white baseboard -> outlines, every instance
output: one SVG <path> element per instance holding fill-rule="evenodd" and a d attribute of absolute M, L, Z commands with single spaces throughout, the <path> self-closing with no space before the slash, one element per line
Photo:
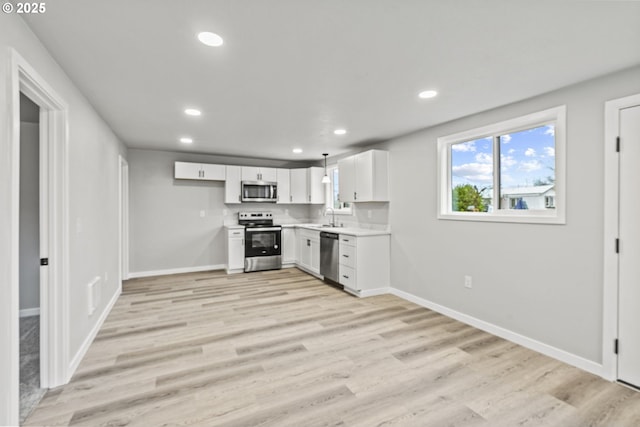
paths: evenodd
<path fill-rule="evenodd" d="M 568 352 L 519 334 L 509 330 L 481 320 L 454 310 L 395 288 L 390 288 L 390 293 L 404 299 L 415 303 L 472 326 L 530 349 L 601 377 L 606 378 L 604 370 L 602 365 Z"/>
<path fill-rule="evenodd" d="M 40 308 L 39 307 L 35 308 L 19 309 L 19 316 L 20 318 L 40 315 Z"/>
<path fill-rule="evenodd" d="M 360 291 L 357 295 L 360 297 L 368 297 L 382 295 L 392 293 L 391 288 L 387 287 L 383 288 L 379 288 L 367 290 Z"/>
<path fill-rule="evenodd" d="M 119 287 L 101 314 L 98 320 L 88 335 L 83 342 L 80 348 L 70 362 L 65 383 L 68 383 L 78 367 L 83 358 L 100 329 L 116 302 L 121 293 L 121 287 Z"/>
<path fill-rule="evenodd" d="M 129 273 L 128 277 L 132 279 L 133 278 L 139 278 L 166 275 L 185 273 L 199 272 L 213 270 L 221 270 L 227 268 L 223 263 L 218 265 L 213 265 L 194 267 L 179 268 L 171 269 L 150 271 L 138 272 L 133 272 Z"/>

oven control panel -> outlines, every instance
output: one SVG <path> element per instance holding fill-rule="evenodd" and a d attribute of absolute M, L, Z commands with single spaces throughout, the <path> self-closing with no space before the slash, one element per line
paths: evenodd
<path fill-rule="evenodd" d="M 237 217 L 241 220 L 256 220 L 273 219 L 273 214 L 270 212 L 239 212 Z"/>

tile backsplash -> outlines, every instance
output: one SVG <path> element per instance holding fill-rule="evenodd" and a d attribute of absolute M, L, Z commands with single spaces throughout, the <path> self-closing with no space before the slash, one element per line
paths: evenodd
<path fill-rule="evenodd" d="M 346 227 L 352 227 L 379 230 L 389 230 L 389 202 L 372 202 L 370 203 L 357 203 L 353 204 L 352 215 L 335 215 L 336 221 L 339 225 Z M 329 211 L 325 214 L 325 209 L 322 207 L 311 207 L 312 213 L 311 222 L 320 223 L 327 223 L 331 221 L 331 212 Z"/>
<path fill-rule="evenodd" d="M 275 224 L 327 223 L 331 222 L 331 211 L 325 213 L 325 208 L 321 205 L 287 205 L 252 203 L 246 203 L 241 205 L 226 205 L 223 211 L 224 225 L 236 225 L 238 220 L 238 212 L 264 211 L 273 213 Z M 354 227 L 367 229 L 384 230 L 389 230 L 389 203 L 375 202 L 377 203 L 354 203 L 351 215 L 335 215 L 336 222 L 345 227 Z"/>

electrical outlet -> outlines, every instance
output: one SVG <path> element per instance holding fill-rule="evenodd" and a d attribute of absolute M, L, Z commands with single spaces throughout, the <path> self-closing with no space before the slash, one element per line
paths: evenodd
<path fill-rule="evenodd" d="M 467 275 L 465 276 L 464 277 L 464 284 L 465 288 L 467 288 L 471 289 L 472 287 L 472 277 Z"/>

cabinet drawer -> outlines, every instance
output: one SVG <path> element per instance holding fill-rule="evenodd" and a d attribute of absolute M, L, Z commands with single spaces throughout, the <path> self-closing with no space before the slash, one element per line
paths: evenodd
<path fill-rule="evenodd" d="M 339 283 L 345 286 L 354 290 L 358 290 L 357 286 L 356 275 L 355 269 L 341 264 L 339 267 Z"/>
<path fill-rule="evenodd" d="M 320 240 L 319 231 L 316 231 L 304 229 L 300 229 L 300 233 L 299 234 L 302 238 L 311 240 L 315 241 L 319 241 Z"/>
<path fill-rule="evenodd" d="M 339 248 L 339 263 L 352 268 L 356 268 L 356 248 L 347 244 L 341 242 Z"/>
<path fill-rule="evenodd" d="M 344 244 L 352 246 L 356 246 L 356 238 L 357 237 L 348 235 L 340 234 L 339 239 L 340 237 L 340 244 L 342 245 Z"/>

